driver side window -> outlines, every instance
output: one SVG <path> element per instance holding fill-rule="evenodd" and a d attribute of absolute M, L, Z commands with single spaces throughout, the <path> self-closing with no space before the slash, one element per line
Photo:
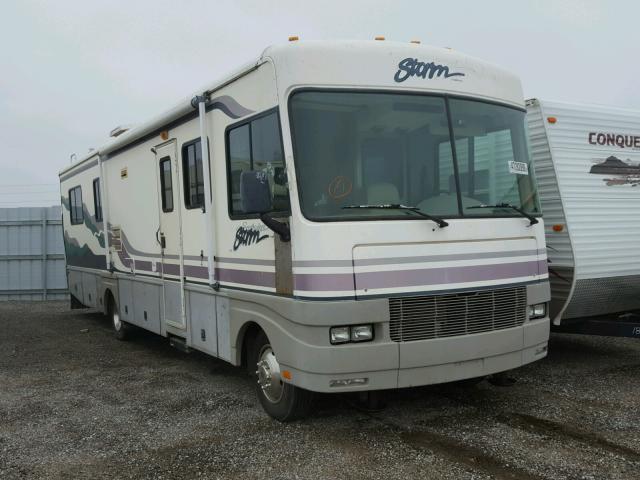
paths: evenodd
<path fill-rule="evenodd" d="M 240 180 L 242 172 L 253 171 L 260 171 L 266 174 L 269 184 L 273 208 L 273 212 L 289 212 L 290 208 L 288 187 L 278 113 L 272 111 L 227 129 L 227 139 L 226 137 L 229 213 L 231 218 L 241 218 L 254 215 L 246 213 L 243 209 L 242 195 L 240 187 Z"/>

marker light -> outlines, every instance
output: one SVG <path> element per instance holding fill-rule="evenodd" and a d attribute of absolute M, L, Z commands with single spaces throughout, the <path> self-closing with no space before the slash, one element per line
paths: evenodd
<path fill-rule="evenodd" d="M 283 370 L 282 373 L 282 377 L 288 380 L 290 380 L 292 379 L 292 375 L 290 371 L 288 370 Z"/>
<path fill-rule="evenodd" d="M 552 116 L 548 117 L 547 118 L 548 123 L 553 124 L 555 124 L 557 122 L 557 118 Z"/>
<path fill-rule="evenodd" d="M 528 309 L 529 317 L 530 320 L 546 317 L 546 304 L 544 303 L 540 303 L 542 304 L 529 305 Z"/>
<path fill-rule="evenodd" d="M 552 230 L 555 232 L 562 232 L 564 228 L 564 225 L 562 224 L 555 224 L 552 226 Z"/>
<path fill-rule="evenodd" d="M 299 40 L 299 36 L 295 35 L 293 36 L 289 36 L 288 39 L 291 43 L 293 41 L 297 41 Z"/>
<path fill-rule="evenodd" d="M 386 40 L 385 39 L 385 37 L 383 36 L 377 36 L 376 35 L 375 40 L 382 41 Z"/>
<path fill-rule="evenodd" d="M 410 43 L 415 44 L 419 44 L 422 42 L 419 40 L 411 40 Z"/>
<path fill-rule="evenodd" d="M 161 140 L 167 140 L 169 137 L 169 132 L 166 130 L 165 130 L 160 133 Z"/>

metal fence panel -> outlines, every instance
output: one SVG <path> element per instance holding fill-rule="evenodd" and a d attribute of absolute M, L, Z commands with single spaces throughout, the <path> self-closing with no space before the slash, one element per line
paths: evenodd
<path fill-rule="evenodd" d="M 68 297 L 61 215 L 61 205 L 50 207 L 0 208 L 0 300 L 62 300 Z"/>

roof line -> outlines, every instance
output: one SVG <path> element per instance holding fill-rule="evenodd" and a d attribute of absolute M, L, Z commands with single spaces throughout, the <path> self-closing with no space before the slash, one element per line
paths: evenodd
<path fill-rule="evenodd" d="M 210 95 L 256 69 L 265 62 L 262 55 L 257 61 L 250 62 L 235 70 L 230 74 L 222 77 L 209 86 L 199 90 L 189 97 L 184 99 L 169 110 L 164 112 L 124 133 L 99 148 L 88 153 L 72 164 L 59 171 L 60 177 L 98 155 L 105 155 L 121 149 L 150 133 L 195 110 L 191 103 L 191 101 L 194 95 Z"/>

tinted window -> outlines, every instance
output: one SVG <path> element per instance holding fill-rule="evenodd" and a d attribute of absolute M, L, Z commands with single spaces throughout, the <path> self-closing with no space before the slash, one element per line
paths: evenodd
<path fill-rule="evenodd" d="M 69 190 L 69 201 L 70 215 L 71 225 L 79 224 L 83 223 L 83 217 L 82 196 L 81 187 L 77 186 Z"/>
<path fill-rule="evenodd" d="M 408 212 L 397 210 L 396 205 L 412 206 L 425 213 L 445 217 L 476 215 L 489 216 L 514 216 L 519 214 L 503 206 L 486 209 L 486 205 L 512 204 L 532 213 L 539 213 L 535 183 L 532 176 L 525 130 L 525 113 L 519 109 L 476 101 L 429 96 L 388 93 L 303 91 L 293 94 L 290 101 L 292 138 L 301 208 L 305 217 L 316 220 L 334 220 L 386 218 L 408 218 Z"/>
<path fill-rule="evenodd" d="M 96 222 L 101 222 L 103 219 L 102 212 L 102 208 L 100 186 L 100 182 L 99 178 L 93 179 L 94 210 L 95 214 L 95 218 Z"/>
<path fill-rule="evenodd" d="M 519 110 L 472 100 L 451 99 L 450 103 L 453 131 L 456 141 L 456 154 L 460 176 L 461 191 L 465 215 L 505 214 L 503 210 L 478 209 L 470 208 L 480 203 L 493 205 L 505 203 L 515 205 L 530 213 L 539 213 L 537 195 L 526 141 L 525 122 L 525 113 Z M 515 170 L 513 165 L 523 167 L 524 174 Z"/>
<path fill-rule="evenodd" d="M 338 219 L 411 218 L 409 213 L 396 209 L 352 208 L 362 206 L 406 205 L 414 207 L 428 214 L 443 216 L 459 216 L 459 210 L 450 135 L 444 98 L 418 95 L 354 92 L 301 92 L 293 95 L 291 102 L 291 116 L 296 167 L 302 211 L 307 218 L 322 220 Z"/>
<path fill-rule="evenodd" d="M 229 202 L 231 215 L 243 215 L 242 202 L 240 191 L 240 176 L 243 171 L 257 170 L 266 173 L 269 182 L 272 198 L 273 211 L 287 212 L 289 208 L 289 199 L 288 188 L 278 115 L 274 112 L 228 130 L 227 143 L 228 150 Z"/>
<path fill-rule="evenodd" d="M 171 160 L 169 157 L 165 157 L 159 162 L 161 191 L 162 212 L 169 212 L 173 211 L 173 194 L 172 183 Z"/>
<path fill-rule="evenodd" d="M 184 180 L 185 202 L 186 208 L 190 209 L 204 206 L 204 183 L 201 150 L 201 143 L 199 139 L 183 146 L 182 151 L 183 173 Z"/>

